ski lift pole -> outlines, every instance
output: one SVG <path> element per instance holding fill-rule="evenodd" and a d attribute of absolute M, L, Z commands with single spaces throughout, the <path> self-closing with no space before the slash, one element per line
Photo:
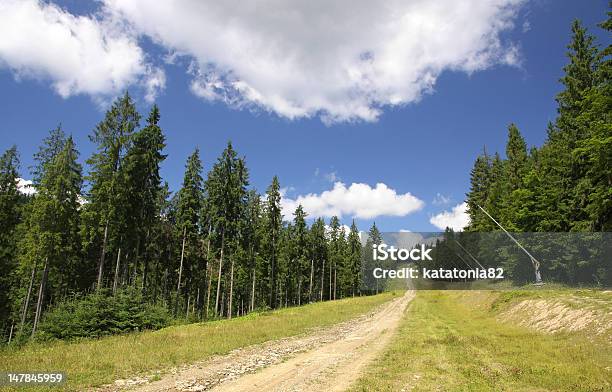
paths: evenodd
<path fill-rule="evenodd" d="M 463 250 L 483 269 L 485 269 L 479 262 L 468 250 L 463 247 L 459 241 L 455 240 L 455 241 L 460 247 Z"/>
<path fill-rule="evenodd" d="M 515 242 L 517 246 L 527 254 L 530 259 L 535 270 L 536 284 L 541 284 L 542 282 L 540 270 L 540 262 L 526 249 L 498 222 L 482 207 L 479 205 L 477 206 L 498 226 L 502 229 L 509 238 Z"/>

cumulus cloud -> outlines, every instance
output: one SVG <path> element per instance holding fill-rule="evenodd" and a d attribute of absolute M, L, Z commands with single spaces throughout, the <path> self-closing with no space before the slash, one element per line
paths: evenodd
<path fill-rule="evenodd" d="M 0 68 L 9 68 L 17 79 L 32 78 L 51 82 L 53 89 L 63 98 L 78 94 L 87 94 L 104 101 L 104 97 L 112 96 L 131 85 L 136 84 L 145 89 L 147 100 L 153 100 L 155 96 L 165 85 L 165 76 L 163 70 L 150 64 L 145 53 L 138 45 L 137 38 L 125 24 L 114 19 L 107 13 L 101 11 L 99 15 L 77 16 L 53 4 L 36 0 L 1 0 L 0 8 Z"/>
<path fill-rule="evenodd" d="M 430 218 L 430 223 L 440 229 L 443 230 L 449 227 L 456 231 L 459 231 L 469 224 L 469 216 L 467 212 L 467 204 L 468 203 L 464 202 L 453 207 L 451 211 L 444 211 Z"/>
<path fill-rule="evenodd" d="M 519 60 L 517 47 L 503 39 L 502 33 L 514 28 L 514 21 L 523 0 L 454 0 L 436 1 L 424 0 L 375 2 L 368 0 L 345 0 L 330 2 L 264 0 L 252 2 L 201 0 L 102 0 L 108 11 L 132 24 L 137 31 L 148 36 L 168 50 L 170 59 L 185 55 L 191 62 L 192 92 L 206 100 L 218 100 L 238 108 L 256 108 L 269 111 L 290 119 L 317 116 L 327 123 L 356 120 L 375 121 L 385 106 L 396 106 L 418 101 L 424 93 L 431 92 L 439 75 L 446 70 L 470 73 L 499 64 L 515 65 Z"/>
<path fill-rule="evenodd" d="M 301 204 L 310 217 L 329 217 L 336 216 L 340 217 L 347 216 L 364 219 L 371 219 L 380 216 L 405 216 L 423 208 L 424 202 L 409 193 L 399 194 L 393 189 L 382 183 L 378 183 L 375 187 L 362 183 L 353 183 L 349 186 L 341 182 L 336 182 L 331 190 L 327 190 L 319 194 L 312 193 L 298 196 L 293 199 L 282 195 L 281 204 L 285 218 L 291 217 L 297 206 Z"/>

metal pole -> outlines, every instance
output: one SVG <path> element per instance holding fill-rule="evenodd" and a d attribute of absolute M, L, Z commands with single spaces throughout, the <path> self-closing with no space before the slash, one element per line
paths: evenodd
<path fill-rule="evenodd" d="M 477 206 L 494 222 L 504 231 L 506 235 L 516 243 L 518 247 L 526 253 L 530 259 L 535 270 L 536 280 L 536 284 L 541 284 L 542 282 L 540 271 L 539 269 L 540 265 L 539 261 L 524 248 L 505 228 L 498 222 L 482 207 L 479 205 Z"/>
<path fill-rule="evenodd" d="M 463 247 L 459 241 L 455 240 L 455 241 L 461 248 L 463 250 L 483 269 L 485 269 L 478 261 L 468 250 Z"/>

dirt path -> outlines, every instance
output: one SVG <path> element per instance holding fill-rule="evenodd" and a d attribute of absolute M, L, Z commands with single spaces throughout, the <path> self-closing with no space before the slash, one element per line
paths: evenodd
<path fill-rule="evenodd" d="M 148 384 L 146 379 L 120 380 L 106 390 L 128 390 L 144 392 L 165 391 L 256 391 L 342 391 L 358 378 L 365 365 L 375 358 L 389 342 L 409 302 L 414 296 L 414 291 L 407 291 L 405 295 L 383 305 L 375 311 L 355 319 L 305 335 L 278 340 L 233 351 L 227 355 L 215 357 L 205 361 L 176 369 L 159 380 Z"/>

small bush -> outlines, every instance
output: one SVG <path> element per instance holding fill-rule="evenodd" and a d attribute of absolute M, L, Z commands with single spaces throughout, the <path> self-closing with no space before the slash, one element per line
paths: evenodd
<path fill-rule="evenodd" d="M 118 291 L 114 296 L 108 291 L 102 291 L 64 301 L 57 305 L 45 314 L 40 325 L 37 338 L 42 340 L 51 338 L 64 339 L 70 339 L 86 337 L 97 337 L 146 329 L 159 329 L 169 324 L 170 320 L 169 312 L 164 306 L 147 304 L 138 290 L 133 288 Z"/>

